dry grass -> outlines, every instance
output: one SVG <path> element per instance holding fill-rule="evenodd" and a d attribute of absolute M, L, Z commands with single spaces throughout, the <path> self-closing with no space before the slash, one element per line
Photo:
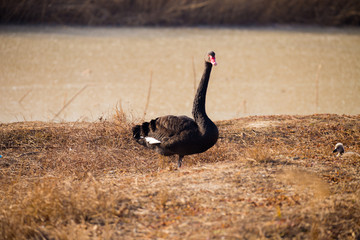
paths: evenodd
<path fill-rule="evenodd" d="M 331 153 L 335 142 L 343 142 L 348 150 L 360 152 L 360 116 L 319 115 L 250 117 L 218 122 L 220 133 L 219 142 L 206 153 L 184 157 L 184 167 L 176 171 L 176 159 L 164 159 L 134 143 L 131 138 L 131 125 L 122 110 L 118 109 L 113 120 L 94 123 L 60 123 L 26 122 L 0 125 L 0 179 L 0 239 L 216 239 L 234 239 L 238 238 L 257 239 L 294 239 L 360 239 L 360 198 L 359 183 L 360 159 L 338 159 Z"/>
<path fill-rule="evenodd" d="M 104 25 L 122 25 L 131 26 L 154 25 L 237 25 L 260 24 L 312 24 L 337 26 L 342 25 L 351 25 L 358 26 L 360 22 L 360 3 L 356 0 L 344 0 L 340 1 L 324 0 L 308 0 L 304 1 L 288 0 L 274 0 L 270 1 L 262 0 L 243 0 L 239 1 L 229 0 L 218 1 L 214 0 L 183 0 L 179 1 L 159 0 L 109 0 L 105 1 L 77 0 L 68 0 L 64 1 L 54 0 L 23 0 L 15 1 L 5 0 L 0 2 L 0 23 L 30 23 L 61 24 Z"/>

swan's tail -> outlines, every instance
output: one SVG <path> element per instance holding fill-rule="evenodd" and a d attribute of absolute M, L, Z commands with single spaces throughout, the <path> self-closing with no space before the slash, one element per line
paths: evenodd
<path fill-rule="evenodd" d="M 137 140 L 141 138 L 141 125 L 137 125 L 133 127 L 132 130 L 133 134 L 133 138 L 135 138 Z"/>
<path fill-rule="evenodd" d="M 138 140 L 142 138 L 143 138 L 147 137 L 150 131 L 149 124 L 149 122 L 145 122 L 140 125 L 137 125 L 133 127 L 132 132 L 133 130 L 133 137 Z"/>
<path fill-rule="evenodd" d="M 156 128 L 155 123 L 156 119 L 154 120 L 149 121 L 151 122 L 145 122 L 140 125 L 138 125 L 134 126 L 132 130 L 133 134 L 133 138 L 135 138 L 140 144 L 145 145 L 146 143 L 152 145 L 159 144 L 162 142 L 152 137 L 149 137 L 149 133 L 153 131 L 155 131 Z"/>

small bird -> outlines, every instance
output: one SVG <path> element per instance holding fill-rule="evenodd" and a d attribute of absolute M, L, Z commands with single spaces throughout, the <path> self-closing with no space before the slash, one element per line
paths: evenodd
<path fill-rule="evenodd" d="M 351 157 L 353 156 L 360 157 L 360 154 L 359 154 L 355 152 L 347 152 L 345 153 L 344 147 L 342 143 L 337 143 L 335 146 L 335 150 L 334 148 L 333 153 L 334 153 L 338 152 L 337 157 Z"/>
<path fill-rule="evenodd" d="M 160 154 L 165 156 L 178 155 L 178 167 L 181 167 L 183 157 L 186 155 L 201 153 L 212 147 L 217 141 L 219 135 L 217 126 L 213 123 L 207 115 L 205 109 L 206 94 L 211 71 L 212 67 L 217 65 L 214 51 L 209 51 L 205 58 L 205 68 L 194 99 L 192 112 L 193 116 L 193 119 L 186 116 L 176 116 L 170 115 L 159 117 L 150 121 L 134 126 L 132 130 L 134 139 L 140 144 L 146 147 L 154 150 Z"/>

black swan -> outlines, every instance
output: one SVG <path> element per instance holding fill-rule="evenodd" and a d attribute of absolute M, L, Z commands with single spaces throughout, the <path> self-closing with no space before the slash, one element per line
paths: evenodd
<path fill-rule="evenodd" d="M 205 62 L 205 69 L 200 82 L 194 99 L 192 112 L 194 119 L 192 119 L 186 116 L 177 116 L 169 115 L 160 117 L 133 127 L 133 136 L 139 144 L 154 150 L 165 156 L 170 156 L 176 154 L 179 156 L 178 161 L 178 167 L 182 166 L 182 160 L 184 156 L 203 152 L 209 149 L 217 142 L 218 136 L 218 128 L 208 117 L 205 110 L 205 106 L 206 94 L 211 71 L 213 65 L 216 66 L 215 53 L 212 51 L 206 55 Z"/>

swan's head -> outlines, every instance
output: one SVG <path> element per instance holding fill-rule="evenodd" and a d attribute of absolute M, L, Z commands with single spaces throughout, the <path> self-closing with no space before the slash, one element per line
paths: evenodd
<path fill-rule="evenodd" d="M 205 60 L 205 61 L 210 63 L 214 66 L 218 65 L 217 64 L 215 56 L 215 52 L 213 51 L 209 51 L 211 52 L 208 52 L 206 57 Z"/>
<path fill-rule="evenodd" d="M 338 152 L 338 155 L 342 155 L 344 152 L 344 147 L 342 143 L 338 143 L 335 145 L 335 149 L 333 150 L 334 154 L 336 152 Z"/>

